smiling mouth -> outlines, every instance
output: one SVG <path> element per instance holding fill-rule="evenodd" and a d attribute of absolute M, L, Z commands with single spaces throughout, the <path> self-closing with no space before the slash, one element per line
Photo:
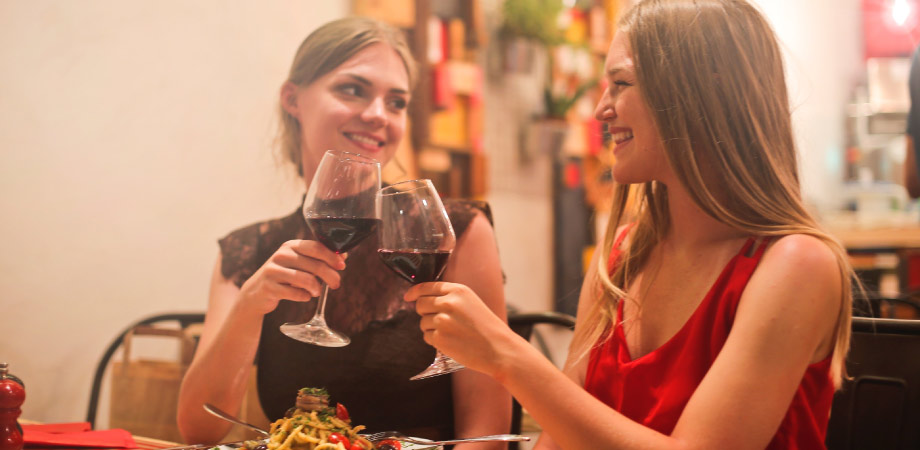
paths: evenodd
<path fill-rule="evenodd" d="M 618 132 L 611 135 L 611 138 L 615 144 L 619 145 L 632 139 L 634 134 L 630 131 L 624 131 L 622 132 Z"/>
<path fill-rule="evenodd" d="M 368 145 L 380 148 L 384 146 L 384 142 L 362 135 L 355 134 L 349 133 L 343 133 L 347 138 L 361 144 Z"/>

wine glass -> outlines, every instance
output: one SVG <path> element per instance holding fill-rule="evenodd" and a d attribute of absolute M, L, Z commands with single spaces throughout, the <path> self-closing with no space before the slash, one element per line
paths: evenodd
<path fill-rule="evenodd" d="M 431 180 L 424 179 L 401 182 L 381 189 L 377 197 L 378 216 L 381 220 L 378 253 L 384 263 L 401 277 L 414 284 L 435 281 L 440 277 L 456 242 L 455 234 L 447 213 Z M 454 372 L 465 367 L 437 350 L 435 359 L 427 369 L 409 379 L 416 380 Z"/>
<path fill-rule="evenodd" d="M 374 159 L 357 154 L 340 151 L 330 150 L 325 152 L 317 168 L 306 195 L 303 208 L 304 217 L 316 240 L 337 253 L 347 252 L 376 231 L 380 221 L 376 214 L 376 194 L 380 187 L 380 163 Z M 340 347 L 350 344 L 349 337 L 328 327 L 324 317 L 325 304 L 329 289 L 323 281 L 322 289 L 313 318 L 307 323 L 286 323 L 280 326 L 281 332 L 296 340 L 326 347 Z"/>

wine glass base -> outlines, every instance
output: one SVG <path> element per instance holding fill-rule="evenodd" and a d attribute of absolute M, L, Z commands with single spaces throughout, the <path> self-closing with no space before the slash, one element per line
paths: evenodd
<path fill-rule="evenodd" d="M 466 368 L 465 366 L 450 358 L 443 357 L 439 357 L 429 366 L 424 370 L 418 374 L 410 378 L 412 381 L 424 379 L 455 372 Z"/>
<path fill-rule="evenodd" d="M 320 346 L 331 347 L 342 347 L 350 344 L 350 337 L 323 326 L 319 326 L 308 323 L 302 323 L 298 324 L 292 323 L 286 323 L 280 326 L 280 331 L 287 336 L 295 340 Z"/>

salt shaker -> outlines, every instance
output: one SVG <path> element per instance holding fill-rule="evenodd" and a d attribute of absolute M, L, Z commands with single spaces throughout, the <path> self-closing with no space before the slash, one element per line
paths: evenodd
<path fill-rule="evenodd" d="M 8 373 L 8 364 L 0 361 L 0 450 L 21 450 L 23 446 L 23 437 L 22 430 L 17 421 L 21 413 L 21 406 L 25 399 L 25 393 L 24 386 L 20 379 Z"/>

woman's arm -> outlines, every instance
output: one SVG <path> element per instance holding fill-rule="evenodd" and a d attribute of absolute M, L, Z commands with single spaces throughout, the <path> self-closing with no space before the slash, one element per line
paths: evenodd
<path fill-rule="evenodd" d="M 315 241 L 295 240 L 283 244 L 256 273 L 239 288 L 222 275 L 219 256 L 212 275 L 209 299 L 202 336 L 192 362 L 183 380 L 180 390 L 177 420 L 180 431 L 188 443 L 215 443 L 224 437 L 230 429 L 230 424 L 205 412 L 201 406 L 205 403 L 211 403 L 233 414 L 238 414 L 259 342 L 263 316 L 273 310 L 281 299 L 308 301 L 319 293 L 320 285 L 318 278 L 326 281 L 332 289 L 338 287 L 341 279 L 335 269 L 344 268 L 344 259 Z"/>
<path fill-rule="evenodd" d="M 594 309 L 600 289 L 598 285 L 599 281 L 597 277 L 597 261 L 600 256 L 601 251 L 595 251 L 587 268 L 580 292 L 577 308 L 575 330 L 581 330 L 586 324 L 590 312 Z M 585 383 L 589 355 L 589 348 L 578 347 L 574 340 L 570 345 L 562 372 L 578 385 L 583 387 Z M 559 447 L 548 433 L 542 433 L 533 450 L 558 450 Z M 625 227 L 617 231 L 618 236 Z"/>
<path fill-rule="evenodd" d="M 201 405 L 208 402 L 234 414 L 238 414 L 258 344 L 262 318 L 259 314 L 246 313 L 235 301 L 239 294 L 239 289 L 220 274 L 219 259 L 212 276 L 209 303 L 201 338 L 193 361 L 183 380 L 180 392 L 177 420 L 181 433 L 187 443 L 217 443 L 229 431 L 231 424 L 216 418 L 205 412 Z"/>
<path fill-rule="evenodd" d="M 459 240 L 451 256 L 442 279 L 466 285 L 481 298 L 491 315 L 503 322 L 507 322 L 502 273 L 497 247 L 491 225 L 483 214 L 477 214 Z M 455 427 L 455 436 L 462 437 L 507 433 L 510 428 L 511 398 L 507 391 L 493 379 L 481 373 L 470 370 L 462 370 L 452 374 Z M 501 449 L 506 447 L 501 443 L 457 445 L 456 449 Z"/>
<path fill-rule="evenodd" d="M 797 235 L 782 238 L 768 250 L 742 296 L 731 334 L 712 367 L 690 399 L 672 434 L 667 436 L 628 419 L 584 391 L 583 386 L 559 371 L 535 349 L 496 319 L 470 319 L 481 316 L 482 305 L 466 287 L 444 283 L 431 283 L 413 287 L 406 295 L 407 300 L 417 300 L 426 340 L 467 366 L 494 376 L 521 402 L 561 449 L 608 448 L 765 448 L 784 416 L 808 365 L 828 354 L 833 345 L 834 329 L 841 299 L 841 282 L 836 259 L 828 247 L 815 238 Z"/>

